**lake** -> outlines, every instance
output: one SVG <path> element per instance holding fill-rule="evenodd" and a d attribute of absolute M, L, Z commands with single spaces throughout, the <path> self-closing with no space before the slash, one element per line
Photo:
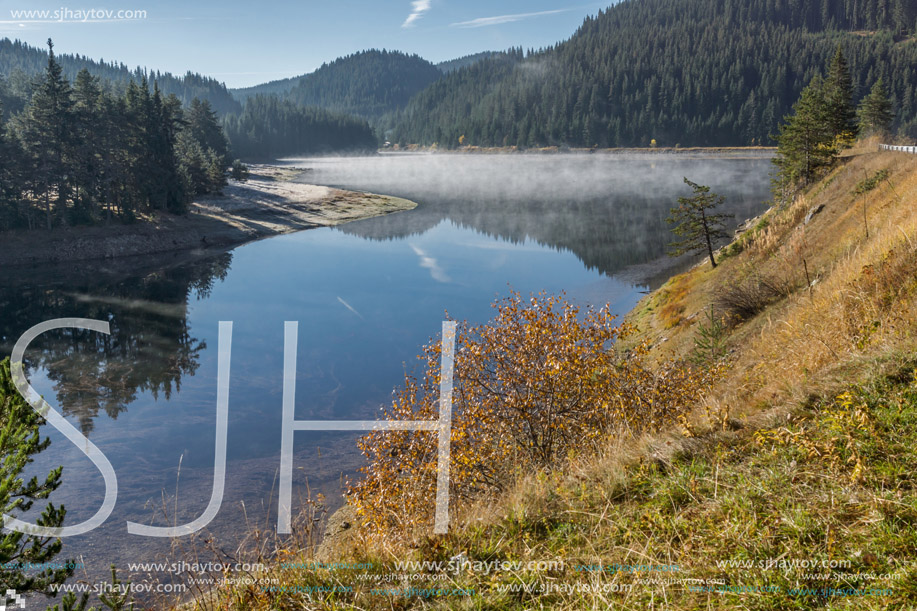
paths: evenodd
<path fill-rule="evenodd" d="M 169 542 L 126 534 L 126 520 L 158 525 L 191 522 L 208 504 L 213 478 L 218 321 L 233 321 L 226 490 L 221 511 L 207 529 L 228 552 L 255 526 L 271 529 L 276 523 L 276 476 L 279 469 L 284 321 L 299 320 L 296 419 L 375 419 L 407 372 L 415 369 L 420 348 L 438 333 L 446 311 L 454 318 L 480 324 L 492 316 L 491 302 L 513 289 L 523 293 L 564 291 L 578 303 L 606 304 L 621 315 L 687 261 L 665 259 L 670 234 L 665 218 L 678 196 L 691 193 L 681 180 L 684 175 L 725 195 L 737 222 L 762 212 L 769 188 L 770 158 L 673 155 L 444 155 L 386 154 L 366 158 L 293 159 L 285 162 L 306 169 L 302 181 L 406 197 L 420 204 L 415 211 L 261 240 L 225 252 L 191 256 L 184 253 L 100 265 L 0 271 L 0 355 L 7 357 L 15 340 L 32 325 L 54 318 L 79 317 L 109 321 L 111 336 L 83 331 L 55 331 L 36 340 L 26 357 L 33 386 L 107 454 L 119 478 L 119 500 L 110 518 L 96 531 L 66 540 L 62 557 L 81 559 L 86 568 L 77 574 L 92 580 L 105 577 L 112 562 L 127 573 L 144 571 L 128 565 L 169 558 Z M 354 433 L 299 432 L 295 437 L 294 499 L 321 492 L 337 507 L 343 482 L 361 463 Z M 100 505 L 104 490 L 100 473 L 76 447 L 48 426 L 52 444 L 35 463 L 36 474 L 63 463 L 63 484 L 51 499 L 67 506 L 69 524 L 90 517 Z"/>

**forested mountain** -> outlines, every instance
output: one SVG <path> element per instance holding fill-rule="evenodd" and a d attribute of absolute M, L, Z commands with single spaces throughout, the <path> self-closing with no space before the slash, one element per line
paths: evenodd
<path fill-rule="evenodd" d="M 401 52 L 370 50 L 361 52 L 335 60 L 303 78 L 298 85 L 289 91 L 285 98 L 304 106 L 316 106 L 329 110 L 370 118 L 374 118 L 404 107 L 414 95 L 441 77 L 441 72 L 431 63 L 416 55 L 408 55 Z"/>
<path fill-rule="evenodd" d="M 412 96 L 439 78 L 442 73 L 448 73 L 502 53 L 488 50 L 435 64 L 439 72 L 429 69 L 434 65 L 415 55 L 411 56 L 395 51 L 368 50 L 344 57 L 325 64 L 315 72 L 285 79 L 280 79 L 250 87 L 229 90 L 240 103 L 257 95 L 276 95 L 289 98 L 301 103 L 352 111 L 367 106 L 372 107 L 382 103 L 383 111 L 359 112 L 354 114 L 378 116 L 405 105 Z M 329 85 L 337 91 L 327 92 L 322 89 Z M 365 82 L 368 77 L 375 82 L 370 84 Z"/>
<path fill-rule="evenodd" d="M 224 119 L 224 127 L 234 154 L 240 157 L 268 159 L 299 154 L 312 154 L 345 150 L 376 150 L 377 142 L 372 130 L 366 120 L 313 107 L 304 107 L 274 96 L 257 96 L 247 99 L 241 113 L 227 115 Z"/>
<path fill-rule="evenodd" d="M 230 92 L 235 99 L 242 103 L 252 97 L 259 95 L 277 95 L 281 97 L 295 87 L 306 75 L 298 76 L 272 81 L 245 88 L 230 89 Z"/>
<path fill-rule="evenodd" d="M 122 63 L 95 61 L 83 56 L 63 54 L 56 57 L 66 79 L 73 81 L 84 67 L 92 75 L 100 78 L 103 84 L 108 86 L 116 92 L 123 92 L 131 81 L 139 82 L 145 78 L 150 83 L 156 82 L 165 96 L 174 94 L 184 105 L 188 105 L 196 98 L 209 101 L 214 110 L 221 114 L 240 110 L 240 106 L 222 83 L 208 77 L 189 72 L 179 77 L 166 72 L 150 71 L 139 68 L 131 69 Z M 48 51 L 2 37 L 0 41 L 0 82 L 0 99 L 8 110 L 19 109 L 30 96 L 31 78 L 47 69 Z"/>
<path fill-rule="evenodd" d="M 840 43 L 850 63 L 856 102 L 882 77 L 898 117 L 894 127 L 917 137 L 917 73 L 913 70 L 917 62 L 917 1 L 904 0 L 626 0 L 588 19 L 568 41 L 525 57 L 520 51 L 490 58 L 450 73 L 411 100 L 388 135 L 394 141 L 455 147 L 464 134 L 464 144 L 488 146 L 518 145 L 647 146 L 653 138 L 661 145 L 729 145 L 774 144 L 770 137 L 803 89 L 826 65 Z"/>
<path fill-rule="evenodd" d="M 438 63 L 436 66 L 444 73 L 448 73 L 453 72 L 461 68 L 469 66 L 488 58 L 501 54 L 501 52 L 489 51 L 485 51 Z"/>
<path fill-rule="evenodd" d="M 233 92 L 240 99 L 263 94 L 276 94 L 284 99 L 303 106 L 314 106 L 336 112 L 350 114 L 369 119 L 374 119 L 403 108 L 414 95 L 441 77 L 442 73 L 436 66 L 416 55 L 409 55 L 395 51 L 368 50 L 337 59 L 302 77 L 277 81 Z"/>

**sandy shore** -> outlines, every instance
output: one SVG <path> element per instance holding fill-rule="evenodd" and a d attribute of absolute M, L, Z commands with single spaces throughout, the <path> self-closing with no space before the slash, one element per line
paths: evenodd
<path fill-rule="evenodd" d="M 127 225 L 82 227 L 0 233 L 0 266 L 18 266 L 118 258 L 174 251 L 225 248 L 265 237 L 312 228 L 328 226 L 414 208 L 416 204 L 405 199 L 293 182 L 304 170 L 299 168 L 252 165 L 250 179 L 244 182 L 231 181 L 220 195 L 201 198 L 191 204 L 189 214 L 181 216 L 161 214 Z"/>

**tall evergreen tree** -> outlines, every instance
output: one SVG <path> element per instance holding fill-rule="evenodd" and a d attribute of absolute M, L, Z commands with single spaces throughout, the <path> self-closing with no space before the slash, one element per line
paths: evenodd
<path fill-rule="evenodd" d="M 827 76 L 824 83 L 824 96 L 831 127 L 835 141 L 842 146 L 851 143 L 856 134 L 856 112 L 853 103 L 853 84 L 847 60 L 839 44 L 829 66 Z"/>
<path fill-rule="evenodd" d="M 71 171 L 76 189 L 72 218 L 74 222 L 90 222 L 98 195 L 98 182 L 102 168 L 101 163 L 104 147 L 105 124 L 112 119 L 104 114 L 104 96 L 98 79 L 84 69 L 78 73 L 74 88 L 74 141 Z"/>
<path fill-rule="evenodd" d="M 125 134 L 125 165 L 127 170 L 128 190 L 120 208 L 123 219 L 130 222 L 140 208 L 151 205 L 155 182 L 159 178 L 153 175 L 153 140 L 154 136 L 151 132 L 153 123 L 153 112 L 152 101 L 145 77 L 139 84 L 133 80 L 129 83 L 125 96 L 125 111 L 128 124 Z"/>
<path fill-rule="evenodd" d="M 150 206 L 155 209 L 164 209 L 172 213 L 180 214 L 186 212 L 187 198 L 175 151 L 178 134 L 184 125 L 183 114 L 180 101 L 174 95 L 164 98 L 155 83 L 151 101 L 151 109 L 149 131 L 150 160 L 151 166 L 149 170 L 154 180 L 152 185 Z"/>
<path fill-rule="evenodd" d="M 889 132 L 894 116 L 891 102 L 881 77 L 873 86 L 870 93 L 862 101 L 858 109 L 858 115 L 861 133 L 884 135 Z"/>
<path fill-rule="evenodd" d="M 29 160 L 32 191 L 43 196 L 45 206 L 47 227 L 51 229 L 53 222 L 52 191 L 55 195 L 57 206 L 62 209 L 66 204 L 68 193 L 66 181 L 67 171 L 66 156 L 73 141 L 73 103 L 71 86 L 63 76 L 61 68 L 55 59 L 52 40 L 48 39 L 49 50 L 48 63 L 44 77 L 37 85 L 24 121 L 23 141 Z"/>
<path fill-rule="evenodd" d="M 224 165 L 229 166 L 229 147 L 227 139 L 216 114 L 208 101 L 195 98 L 185 113 L 187 125 L 186 129 L 192 138 L 199 143 L 204 150 L 211 149 Z"/>
<path fill-rule="evenodd" d="M 778 184 L 782 186 L 791 186 L 797 183 L 809 184 L 816 176 L 819 171 L 833 162 L 837 154 L 833 122 L 825 97 L 824 81 L 818 75 L 803 91 L 799 99 L 793 107 L 793 114 L 785 118 L 785 123 L 781 125 L 778 137 L 778 151 L 774 161 L 778 168 Z"/>

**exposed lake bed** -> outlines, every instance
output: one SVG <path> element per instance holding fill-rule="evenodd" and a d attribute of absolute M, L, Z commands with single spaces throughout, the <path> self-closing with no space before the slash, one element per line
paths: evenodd
<path fill-rule="evenodd" d="M 231 180 L 221 193 L 197 198 L 190 206 L 189 213 L 179 216 L 162 213 L 127 224 L 115 220 L 111 225 L 86 227 L 60 227 L 48 232 L 41 228 L 30 231 L 12 231 L 3 236 L 4 249 L 0 253 L 0 266 L 43 264 L 143 256 L 168 252 L 227 248 L 262 238 L 311 228 L 333 226 L 341 223 L 415 208 L 415 203 L 399 198 L 312 185 L 292 180 L 305 172 L 301 169 L 260 164 L 251 166 L 251 176 L 245 181 Z"/>

